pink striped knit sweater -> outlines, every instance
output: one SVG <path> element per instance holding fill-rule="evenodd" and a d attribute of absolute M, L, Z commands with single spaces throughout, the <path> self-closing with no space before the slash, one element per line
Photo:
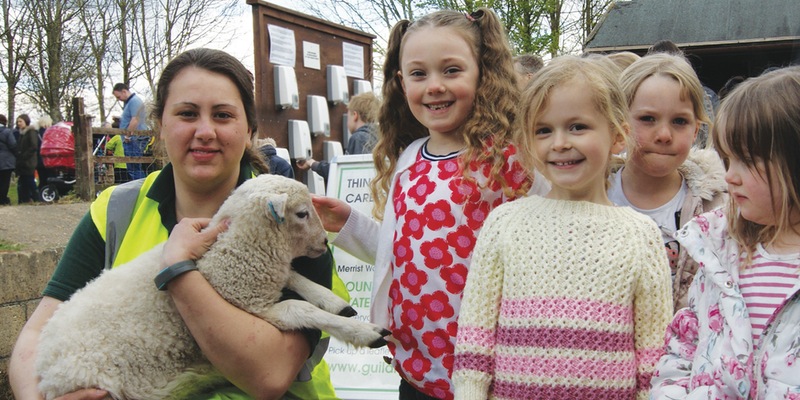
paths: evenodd
<path fill-rule="evenodd" d="M 660 232 L 650 219 L 626 207 L 610 207 L 587 202 L 553 200 L 535 196 L 500 206 L 491 213 L 481 232 L 472 260 L 460 313 L 453 379 L 456 399 L 646 399 L 651 375 L 661 353 L 664 333 L 672 314 L 670 274 Z"/>

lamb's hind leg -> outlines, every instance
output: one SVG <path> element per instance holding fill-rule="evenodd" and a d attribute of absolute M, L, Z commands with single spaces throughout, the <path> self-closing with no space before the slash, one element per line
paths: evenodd
<path fill-rule="evenodd" d="M 306 301 L 300 300 L 286 300 L 275 304 L 259 315 L 280 330 L 295 330 L 303 328 L 314 328 L 326 331 L 334 337 L 358 347 L 368 346 L 374 348 L 380 347 L 386 344 L 384 337 L 390 334 L 390 332 L 376 325 L 337 315 L 324 311 Z"/>
<path fill-rule="evenodd" d="M 330 290 L 306 278 L 295 271 L 291 271 L 286 287 L 293 291 L 302 297 L 307 301 L 324 310 L 330 313 L 348 317 L 357 316 L 357 312 L 345 301 L 337 296 Z"/>

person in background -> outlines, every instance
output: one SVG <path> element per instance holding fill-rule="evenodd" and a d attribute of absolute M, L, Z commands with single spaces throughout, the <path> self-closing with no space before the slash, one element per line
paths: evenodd
<path fill-rule="evenodd" d="M 269 173 L 277 175 L 281 175 L 291 179 L 295 179 L 294 171 L 290 163 L 286 160 L 282 158 L 277 154 L 276 143 L 273 138 L 263 138 L 261 139 L 257 139 L 257 145 L 262 155 L 269 165 Z"/>
<path fill-rule="evenodd" d="M 143 99 L 130 91 L 128 85 L 124 83 L 117 83 L 113 88 L 112 92 L 116 99 L 124 103 L 123 112 L 121 116 L 119 129 L 132 131 L 139 130 L 147 130 L 147 125 L 146 121 L 147 111 Z M 122 139 L 124 151 L 126 155 L 131 157 L 142 156 L 144 148 L 150 138 L 146 136 L 142 136 L 124 135 Z M 139 163 L 127 163 L 127 169 L 130 180 L 140 179 L 145 177 L 145 173 L 143 165 Z"/>
<path fill-rule="evenodd" d="M 11 176 L 15 168 L 16 162 L 17 143 L 12 131 L 7 125 L 8 121 L 6 115 L 0 114 L 0 205 L 10 205 L 11 201 L 8 197 L 9 187 L 10 189 Z"/>
<path fill-rule="evenodd" d="M 350 99 L 348 106 L 348 114 L 347 118 L 348 126 L 351 135 L 345 150 L 345 154 L 370 154 L 377 143 L 377 125 L 378 115 L 380 108 L 380 101 L 373 92 L 368 92 L 357 95 Z"/>
<path fill-rule="evenodd" d="M 166 242 L 161 261 L 168 268 L 178 262 L 199 259 L 225 227 L 225 223 L 204 231 L 211 217 L 236 187 L 268 168 L 251 144 L 257 126 L 253 81 L 246 69 L 236 58 L 222 51 L 198 48 L 180 54 L 166 65 L 158 81 L 154 107 L 151 114 L 165 147 L 170 164 L 147 176 L 138 192 L 129 227 L 115 253 L 113 267 L 121 266 L 157 245 Z M 230 400 L 259 398 L 298 398 L 302 399 L 331 398 L 335 396 L 327 374 L 320 377 L 312 372 L 310 381 L 295 380 L 320 339 L 320 331 L 280 331 L 265 321 L 238 308 L 224 300 L 198 271 L 189 271 L 178 275 L 166 284 L 166 290 L 205 356 L 231 383 L 201 396 L 196 400 Z M 105 266 L 106 219 L 112 196 L 121 187 L 112 187 L 102 192 L 75 230 L 37 307 L 23 328 L 14 347 L 8 368 L 11 387 L 17 400 L 39 399 L 34 362 L 40 332 L 61 303 L 102 272 Z M 330 251 L 317 259 L 299 258 L 293 262 L 294 269 L 323 286 L 331 287 L 333 258 Z M 107 394 L 102 390 L 88 388 L 72 394 L 72 398 L 101 399 Z"/>
<path fill-rule="evenodd" d="M 726 96 L 732 92 L 734 88 L 746 80 L 746 78 L 742 76 L 734 76 L 727 80 L 723 86 L 722 86 L 718 92 L 718 96 L 721 102 Z"/>
<path fill-rule="evenodd" d="M 702 90 L 704 91 L 703 105 L 709 120 L 713 120 L 719 104 L 719 99 L 716 93 L 710 88 L 701 83 Z M 666 53 L 675 55 L 684 56 L 683 51 L 673 42 L 669 40 L 659 40 L 652 45 L 648 50 L 646 55 L 661 53 Z M 701 126 L 695 141 L 694 145 L 700 148 L 705 148 L 708 144 L 709 124 L 701 125 Z"/>
<path fill-rule="evenodd" d="M 499 206 L 491 212 L 477 240 L 459 318 L 453 378 L 457 400 L 508 399 L 647 399 L 651 375 L 660 353 L 663 331 L 672 316 L 669 271 L 655 223 L 627 207 L 617 207 L 607 198 L 606 189 L 611 157 L 625 149 L 628 132 L 627 105 L 618 80 L 618 70 L 602 58 L 556 57 L 535 76 L 523 95 L 524 128 L 515 139 L 522 164 L 540 171 L 551 182 L 552 190 L 543 197 L 532 196 Z"/>
<path fill-rule="evenodd" d="M 17 126 L 21 133 L 20 138 L 17 144 L 17 150 L 15 172 L 18 178 L 18 185 L 17 183 L 19 204 L 39 201 L 39 195 L 35 179 L 35 172 L 38 164 L 39 144 L 39 137 L 37 129 L 31 125 L 29 116 L 26 114 L 21 114 L 17 119 Z"/>
<path fill-rule="evenodd" d="M 516 129 L 518 98 L 511 54 L 503 26 L 496 14 L 486 7 L 469 14 L 449 11 L 433 12 L 416 21 L 400 20 L 390 33 L 384 69 L 383 101 L 379 117 L 381 136 L 372 155 L 378 172 L 371 185 L 375 216 L 383 222 L 379 223 L 338 199 L 316 196 L 314 202 L 327 230 L 339 233 L 333 243 L 357 257 L 375 266 L 370 312 L 373 323 L 391 330 L 393 334 L 388 345 L 393 357 L 391 364 L 401 376 L 400 399 L 453 399 L 452 372 L 456 330 L 464 283 L 467 279 L 474 243 L 489 212 L 499 205 L 531 193 L 545 194 L 549 188 L 545 180 L 517 162 L 517 150 L 511 139 Z"/>
<path fill-rule="evenodd" d="M 125 155 L 121 137 L 120 135 L 113 135 L 107 140 L 105 147 L 105 152 L 106 156 L 124 157 Z M 123 183 L 129 181 L 128 176 L 126 163 L 113 163 L 115 184 Z M 104 128 L 112 128 L 113 124 L 106 121 L 103 125 Z"/>
<path fill-rule="evenodd" d="M 371 92 L 357 95 L 350 99 L 348 106 L 347 123 L 347 129 L 352 133 L 345 150 L 345 154 L 367 154 L 371 153 L 377 142 L 377 118 L 380 107 L 380 100 Z M 297 160 L 298 167 L 302 170 L 306 170 L 310 169 L 323 177 L 327 183 L 330 167 L 330 163 L 326 161 L 317 161 L 312 158 Z"/>
<path fill-rule="evenodd" d="M 44 165 L 43 159 L 41 155 L 41 148 L 44 137 L 44 134 L 47 129 L 52 126 L 52 118 L 46 115 L 39 118 L 37 122 L 38 127 L 39 149 L 37 153 L 38 160 L 36 170 L 38 174 L 38 187 L 39 193 L 48 183 L 48 179 L 54 175 L 52 171 Z"/>
<path fill-rule="evenodd" d="M 613 174 L 608 194 L 611 201 L 620 206 L 628 206 L 652 219 L 660 227 L 673 278 L 674 311 L 686 306 L 687 291 L 699 266 L 680 247 L 673 234 L 695 216 L 722 205 L 725 200 L 724 168 L 717 152 L 712 149 L 699 149 L 692 146 L 701 126 L 710 124 L 703 105 L 704 94 L 700 82 L 690 64 L 680 55 L 661 53 L 646 56 L 632 64 L 622 75 L 621 81 L 630 109 L 630 125 L 635 145 L 628 150 L 625 165 Z"/>
<path fill-rule="evenodd" d="M 517 79 L 517 87 L 522 93 L 533 77 L 544 65 L 543 60 L 538 55 L 532 54 L 524 54 L 513 57 L 514 69 Z"/>
<path fill-rule="evenodd" d="M 663 39 L 664 40 L 659 40 L 654 43 L 648 49 L 646 54 L 648 55 L 658 53 L 665 53 L 679 55 L 683 55 L 683 51 L 673 42 L 671 40 Z"/>
<path fill-rule="evenodd" d="M 800 277 L 800 118 L 800 67 L 794 66 L 774 71 L 745 81 L 735 88 L 722 102 L 712 133 L 714 146 L 725 161 L 726 171 L 725 177 L 730 195 L 724 207 L 698 216 L 680 230 L 676 236 L 683 247 L 701 266 L 689 290 L 688 306 L 677 313 L 666 331 L 665 350 L 653 377 L 651 399 L 800 399 Z"/>
<path fill-rule="evenodd" d="M 19 140 L 21 135 L 21 131 L 19 127 L 19 124 L 18 119 L 17 117 L 17 122 L 15 123 L 13 128 L 12 133 L 14 137 L 16 142 L 19 143 Z"/>
<path fill-rule="evenodd" d="M 635 53 L 628 51 L 623 51 L 612 53 L 607 55 L 608 58 L 618 66 L 620 70 L 620 74 L 628 67 L 636 61 L 640 59 L 641 57 Z"/>

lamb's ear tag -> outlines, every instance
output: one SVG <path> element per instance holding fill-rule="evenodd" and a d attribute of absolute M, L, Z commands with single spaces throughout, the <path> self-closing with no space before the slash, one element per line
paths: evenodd
<path fill-rule="evenodd" d="M 268 205 L 270 213 L 277 223 L 280 224 L 285 222 L 285 209 L 286 201 L 288 197 L 286 194 L 279 194 L 281 195 L 272 196 L 268 202 Z"/>

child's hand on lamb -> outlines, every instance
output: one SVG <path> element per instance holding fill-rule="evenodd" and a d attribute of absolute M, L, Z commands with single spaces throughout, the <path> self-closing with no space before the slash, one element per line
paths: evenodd
<path fill-rule="evenodd" d="M 229 225 L 227 220 L 213 227 L 206 229 L 211 219 L 207 218 L 183 218 L 173 229 L 164 247 L 161 259 L 162 267 L 170 266 L 182 261 L 189 260 L 197 260 L 203 256 L 217 239 L 218 235 L 227 230 Z"/>
<path fill-rule="evenodd" d="M 55 400 L 99 400 L 103 399 L 108 395 L 107 391 L 94 388 L 88 389 L 83 389 L 70 393 L 64 395 L 56 398 Z"/>
<path fill-rule="evenodd" d="M 329 232 L 339 232 L 346 222 L 350 215 L 351 211 L 351 207 L 345 202 L 336 198 L 323 196 L 312 195 L 312 202 L 321 221 L 325 230 Z"/>

